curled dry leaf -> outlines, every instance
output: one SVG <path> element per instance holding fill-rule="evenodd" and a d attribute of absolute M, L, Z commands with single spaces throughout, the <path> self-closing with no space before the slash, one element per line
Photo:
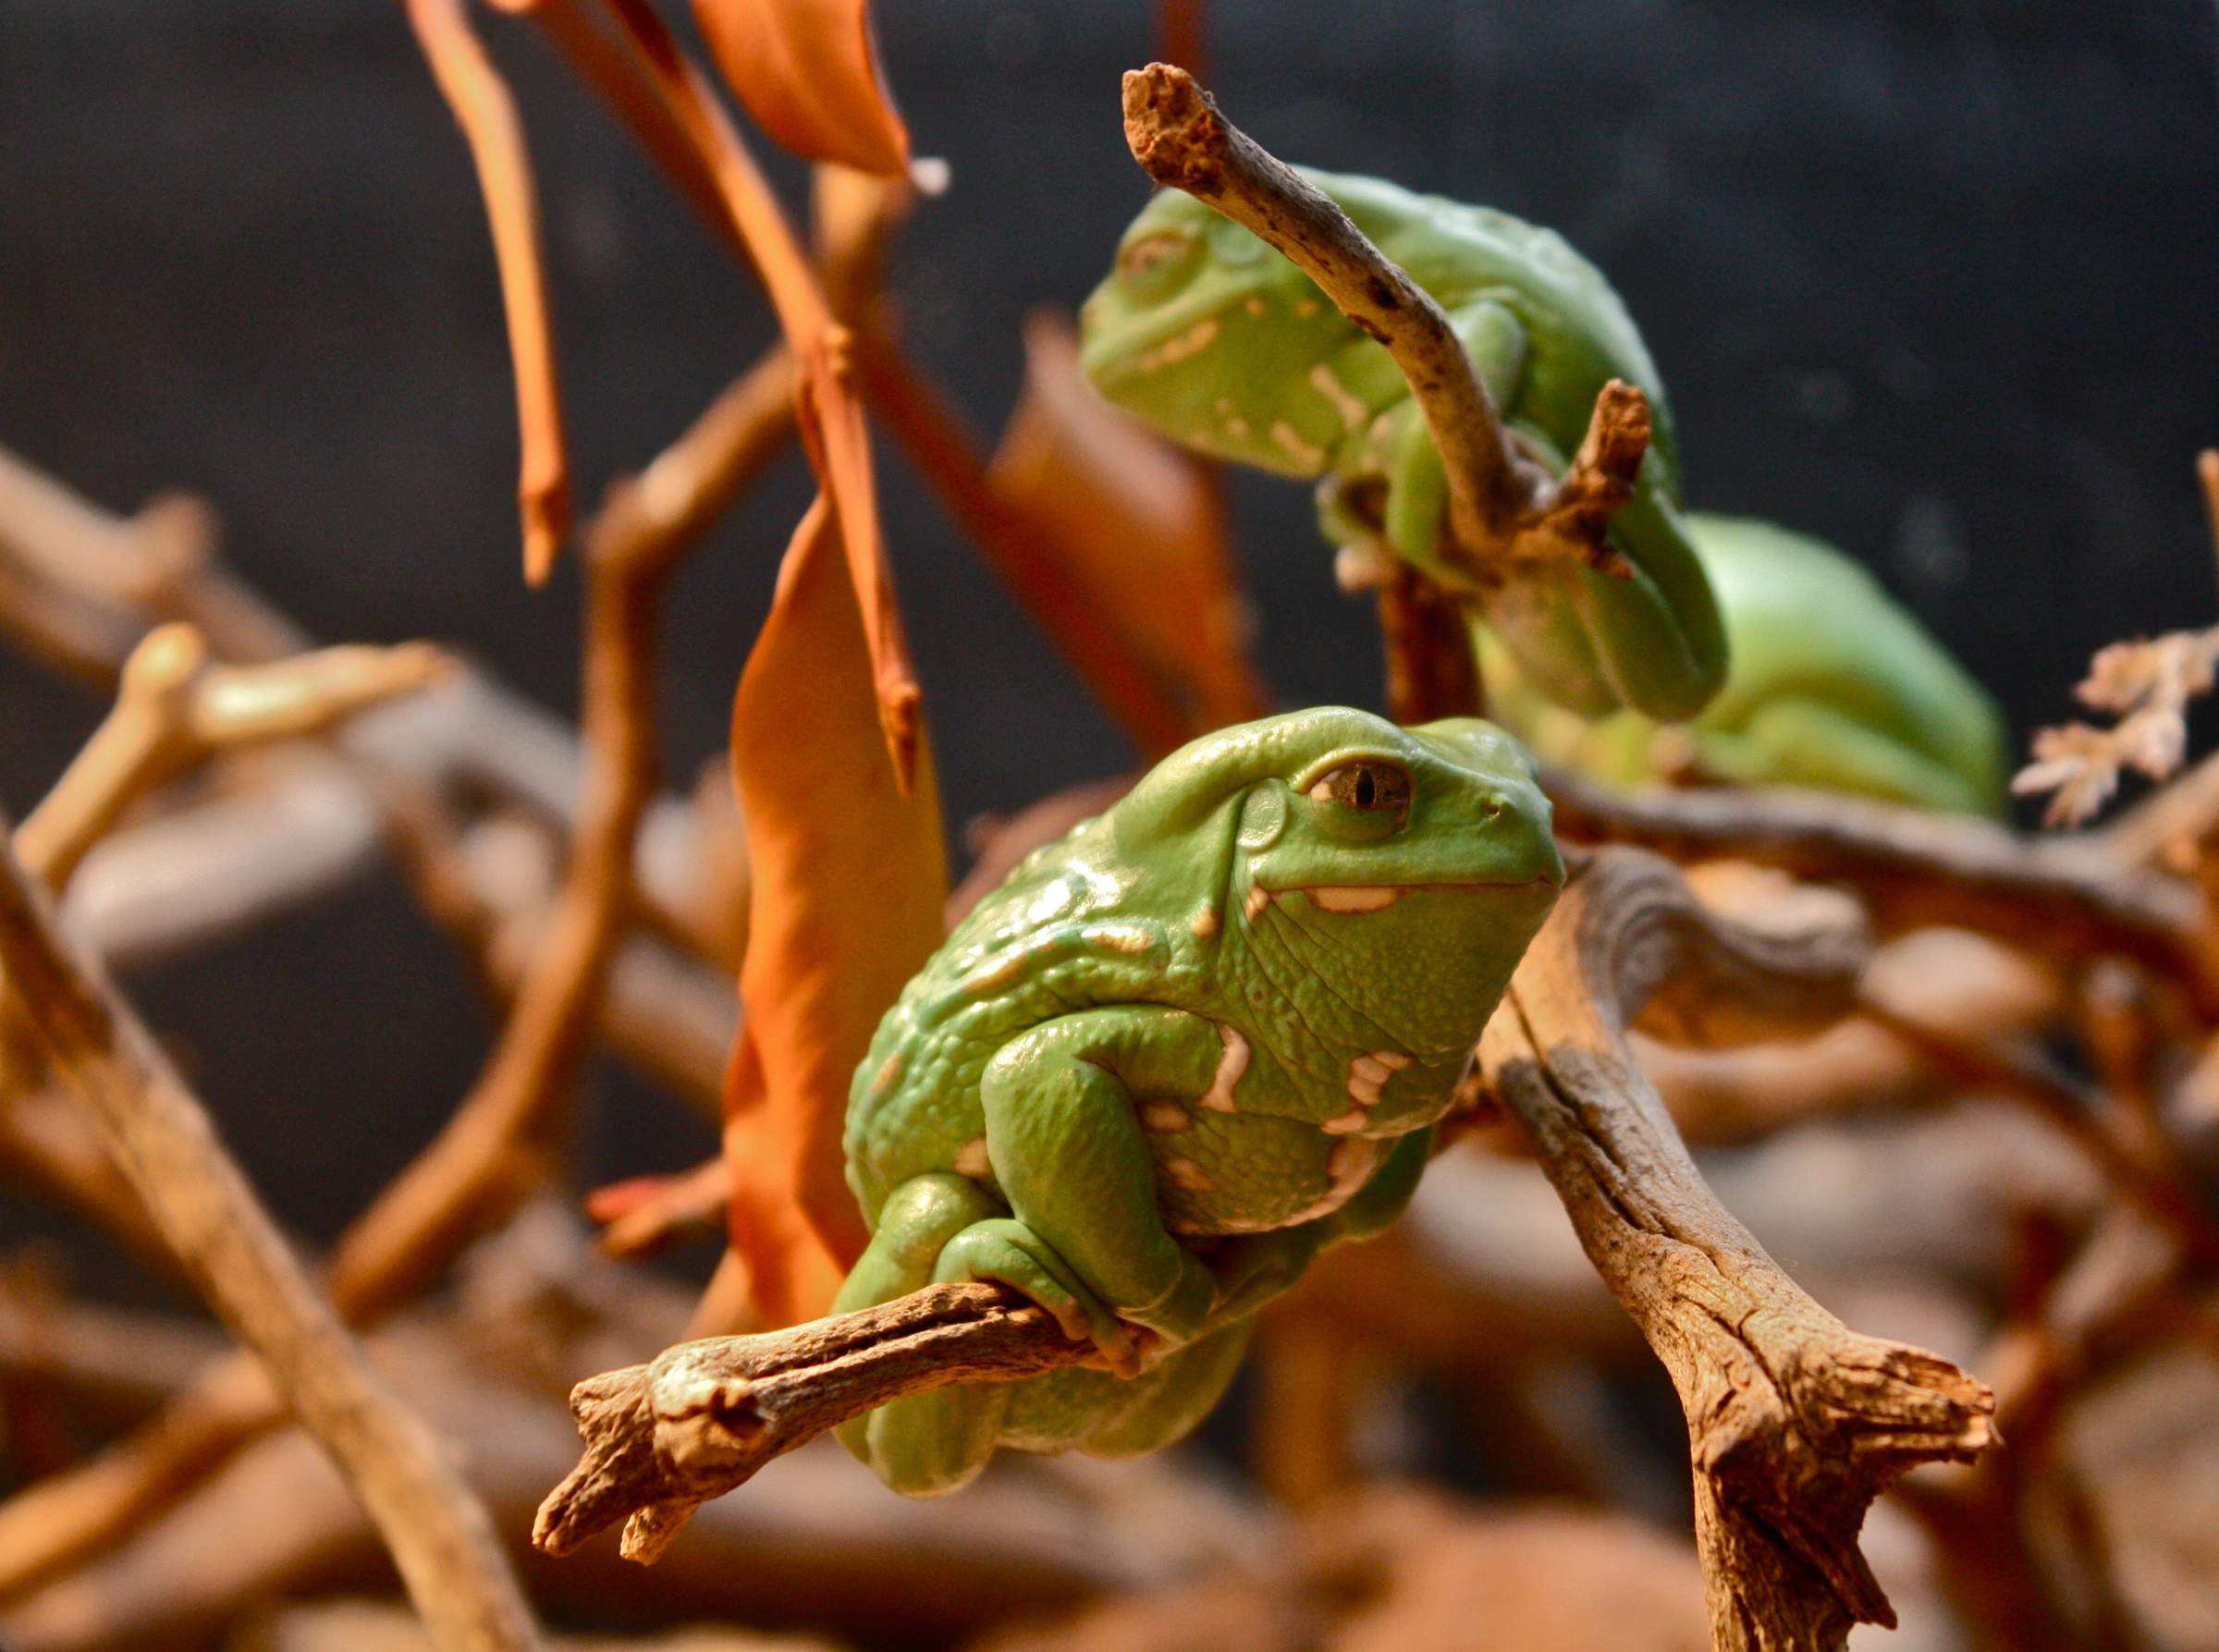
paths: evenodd
<path fill-rule="evenodd" d="M 867 0 L 694 0 L 694 13 L 704 39 L 729 85 L 766 133 L 795 154 L 882 175 L 905 173 L 910 155 L 908 133 L 879 72 Z"/>
<path fill-rule="evenodd" d="M 748 946 L 740 983 L 749 1022 L 728 1074 L 725 1155 L 729 1169 L 732 1249 L 748 1270 L 752 1304 L 764 1324 L 789 1324 L 821 1314 L 865 1237 L 845 1180 L 840 1136 L 851 1081 L 883 1011 L 939 942 L 947 876 L 933 765 L 919 732 L 914 785 L 904 790 L 885 756 L 857 603 L 840 565 L 840 532 L 831 505 L 821 496 L 805 516 L 786 556 L 774 605 L 744 671 L 732 712 L 732 753 L 753 871 Z"/>
<path fill-rule="evenodd" d="M 535 189 L 519 120 L 508 89 L 469 25 L 464 0 L 406 0 L 406 12 L 424 56 L 468 142 L 480 180 L 495 246 L 515 375 L 520 427 L 519 499 L 522 523 L 525 578 L 535 586 L 546 579 L 571 524 L 568 466 L 546 276 L 542 266 Z"/>
<path fill-rule="evenodd" d="M 1028 317 L 1024 331 L 1027 368 L 1024 389 L 990 468 L 989 483 L 1007 503 L 1040 522 L 1087 601 L 1091 623 L 1108 628 L 1183 712 L 1190 735 L 1262 715 L 1265 699 L 1247 646 L 1252 623 L 1226 546 L 1223 517 L 1215 490 L 1203 468 L 1104 400 L 1080 373 L 1074 333 L 1062 314 L 1044 308 Z"/>

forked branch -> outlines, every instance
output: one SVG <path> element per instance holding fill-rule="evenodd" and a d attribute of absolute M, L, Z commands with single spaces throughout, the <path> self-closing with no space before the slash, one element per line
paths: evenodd
<path fill-rule="evenodd" d="M 1591 1260 L 1669 1371 L 1686 1414 L 1695 1477 L 1696 1527 L 1717 1648 L 1841 1648 L 1854 1621 L 1894 1622 L 1893 1612 L 1856 1545 L 1867 1507 L 1897 1476 L 1924 1462 L 1972 1460 L 1994 1439 L 1988 1388 L 1937 1355 L 1850 1331 L 1795 1284 L 1708 1190 L 1625 1042 L 1630 1022 L 1661 1034 L 1694 1007 L 1736 1008 L 1738 1025 L 1698 1030 L 1752 1037 L 1790 1031 L 1798 1019 L 1837 1011 L 1855 986 L 1854 955 L 1836 940 L 1759 938 L 1707 916 L 1666 862 L 1637 850 L 1602 850 L 1587 861 L 1526 957 L 1480 1045 L 1481 1079 L 1526 1132 Z"/>

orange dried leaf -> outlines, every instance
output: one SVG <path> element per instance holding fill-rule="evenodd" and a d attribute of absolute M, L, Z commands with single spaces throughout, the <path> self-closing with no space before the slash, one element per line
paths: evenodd
<path fill-rule="evenodd" d="M 828 498 L 821 496 L 803 519 L 784 560 L 774 606 L 750 656 L 734 704 L 731 748 L 753 871 L 748 946 L 740 983 L 749 1025 L 728 1078 L 725 1150 L 731 1179 L 731 1245 L 747 1268 L 754 1311 L 766 1324 L 791 1323 L 820 1314 L 864 1241 L 863 1223 L 845 1182 L 840 1137 L 851 1080 L 881 1016 L 939 942 L 947 875 L 937 790 L 928 751 L 917 730 L 915 784 L 904 790 L 887 758 L 863 619 L 841 559 L 841 535 Z"/>
<path fill-rule="evenodd" d="M 1110 630 L 1180 707 L 1189 734 L 1252 718 L 1265 710 L 1263 691 L 1249 652 L 1250 617 L 1226 545 L 1223 515 L 1209 477 L 1200 465 L 1102 399 L 1079 371 L 1075 336 L 1060 314 L 1041 310 L 1025 323 L 1027 373 L 1024 389 L 991 465 L 988 480 L 999 497 L 1037 522 L 1087 601 L 1090 624 Z"/>
<path fill-rule="evenodd" d="M 867 0 L 693 0 L 699 29 L 727 82 L 763 129 L 783 147 L 810 160 L 828 161 L 881 175 L 905 173 L 910 155 L 909 137 L 879 72 Z"/>
<path fill-rule="evenodd" d="M 464 133 L 480 179 L 496 251 L 519 401 L 520 449 L 519 501 L 522 522 L 525 579 L 534 586 L 546 581 L 571 525 L 568 466 L 546 286 L 540 252 L 535 190 L 519 120 L 509 91 L 469 25 L 462 0 L 406 0 L 407 16 L 439 87 Z"/>

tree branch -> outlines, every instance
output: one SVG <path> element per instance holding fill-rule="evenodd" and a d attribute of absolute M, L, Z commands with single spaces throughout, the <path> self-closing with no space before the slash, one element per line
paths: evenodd
<path fill-rule="evenodd" d="M 1602 850 L 1580 869 L 1518 971 L 1479 1047 L 1483 1080 L 1525 1129 L 1595 1266 L 1669 1370 L 1687 1417 L 1695 1476 L 1697 1533 L 1718 1648 L 1843 1647 L 1853 1621 L 1894 1622 L 1893 1613 L 1855 1544 L 1868 1504 L 1897 1476 L 1921 1462 L 1970 1460 L 1992 1441 L 1988 1389 L 1936 1355 L 1851 1332 L 1795 1285 L 1705 1186 L 1624 1040 L 1636 1013 L 1697 1005 L 1749 1006 L 1777 1019 L 1795 994 L 1749 997 L 1750 986 L 1793 983 L 1779 968 L 1787 940 L 1762 943 L 1710 917 L 1663 861 L 1631 850 Z M 1854 972 L 1835 970 L 1831 990 L 1805 990 L 1804 1008 L 1835 1010 L 1853 988 Z M 1805 989 L 1825 988 L 1822 971 L 1803 973 Z"/>
<path fill-rule="evenodd" d="M 1224 118 L 1210 96 L 1183 69 L 1159 62 L 1123 77 L 1126 141 L 1136 161 L 1158 183 L 1185 190 L 1253 232 L 1293 262 L 1356 326 L 1384 346 L 1404 375 L 1443 462 L 1449 486 L 1452 547 L 1477 574 L 1505 562 L 1575 557 L 1599 569 L 1615 568 L 1621 560 L 1605 537 L 1610 515 L 1628 499 L 1650 437 L 1650 413 L 1643 392 L 1616 379 L 1605 385 L 1571 471 L 1560 482 L 1523 451 L 1504 426 L 1472 363 L 1436 300 L 1373 246 L 1339 206 Z"/>
<path fill-rule="evenodd" d="M 0 967 L 60 1080 L 103 1121 L 120 1165 L 206 1299 L 264 1364 L 286 1401 L 336 1459 L 374 1516 L 438 1646 L 455 1652 L 529 1652 L 538 1645 L 535 1628 L 478 1503 L 446 1458 L 441 1446 L 372 1371 L 216 1137 L 206 1115 L 146 1030 L 88 960 L 77 954 L 54 927 L 43 896 L 0 838 Z"/>
<path fill-rule="evenodd" d="M 1775 867 L 1803 879 L 1853 884 L 1882 936 L 1938 925 L 1967 927 L 2055 958 L 2093 953 L 2121 956 L 2184 986 L 2207 1018 L 2219 1018 L 2219 970 L 2195 890 L 2182 880 L 2136 865 L 2103 833 L 2080 838 L 2028 838 L 1992 823 L 1832 793 L 1728 788 L 1614 789 L 1558 768 L 1543 774 L 1560 835 L 1575 841 L 1636 844 L 1682 861 L 1728 856 Z"/>
<path fill-rule="evenodd" d="M 574 1388 L 570 1403 L 587 1449 L 580 1463 L 544 1501 L 534 1525 L 533 1543 L 547 1553 L 564 1555 L 595 1533 L 622 1519 L 626 1557 L 650 1563 L 659 1557 L 695 1507 L 744 1483 L 765 1464 L 840 1423 L 899 1398 L 959 1382 L 1012 1380 L 1077 1363 L 1091 1352 L 1086 1344 L 1069 1341 L 1048 1315 L 1001 1286 L 935 1285 L 877 1306 L 769 1334 L 710 1339 L 676 1345 L 650 1363 L 591 1377 Z"/>

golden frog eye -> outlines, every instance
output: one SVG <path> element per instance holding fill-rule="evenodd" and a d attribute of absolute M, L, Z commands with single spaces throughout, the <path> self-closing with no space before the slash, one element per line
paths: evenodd
<path fill-rule="evenodd" d="M 1412 789 L 1409 774 L 1395 765 L 1376 761 L 1361 761 L 1340 765 L 1318 778 L 1308 789 L 1308 797 L 1318 802 L 1337 803 L 1358 811 L 1399 815 L 1408 813 Z"/>

